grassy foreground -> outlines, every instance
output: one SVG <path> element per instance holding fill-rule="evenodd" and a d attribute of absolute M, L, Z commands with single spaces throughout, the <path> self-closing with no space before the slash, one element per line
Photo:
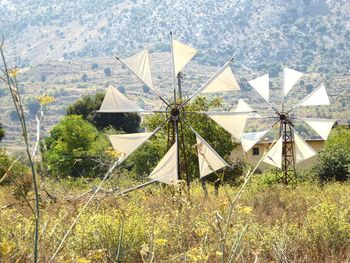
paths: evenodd
<path fill-rule="evenodd" d="M 344 262 L 350 258 L 350 184 L 330 183 L 323 186 L 310 182 L 305 182 L 289 187 L 269 182 L 266 175 L 253 178 L 234 207 L 230 206 L 230 199 L 239 191 L 239 186 L 221 186 L 219 196 L 214 196 L 213 188 L 209 186 L 210 195 L 206 200 L 199 185 L 192 187 L 190 197 L 179 190 L 156 185 L 122 196 L 105 192 L 101 192 L 84 214 L 56 258 L 55 262 L 227 262 Z M 53 197 L 49 198 L 45 191 L 41 192 L 40 262 L 48 262 L 79 210 L 90 194 L 80 195 L 96 185 L 97 181 L 89 182 L 65 180 L 60 182 L 45 182 L 45 188 Z M 28 262 L 32 261 L 33 231 L 33 219 L 30 209 L 24 200 L 15 194 L 17 189 L 12 186 L 3 186 L 0 192 L 0 262 Z M 133 182 L 123 182 L 125 187 Z M 30 202 L 32 197 L 30 192 L 27 197 Z M 232 208 L 232 217 L 227 216 Z"/>

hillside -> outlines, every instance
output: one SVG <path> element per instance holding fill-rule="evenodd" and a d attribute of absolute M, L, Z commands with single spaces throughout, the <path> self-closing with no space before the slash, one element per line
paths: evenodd
<path fill-rule="evenodd" d="M 156 51 L 168 51 L 169 30 L 173 31 L 176 37 L 197 47 L 203 55 L 198 60 L 203 63 L 219 64 L 233 56 L 239 68 L 244 66 L 255 69 L 268 69 L 276 71 L 283 62 L 296 66 L 301 70 L 324 73 L 336 72 L 341 73 L 349 72 L 350 41 L 350 25 L 349 20 L 350 2 L 345 0 L 295 0 L 291 1 L 273 0 L 254 1 L 240 0 L 221 2 L 210 0 L 192 1 L 153 0 L 85 1 L 29 0 L 25 1 L 1 0 L 0 17 L 1 31 L 8 40 L 11 57 L 21 66 L 41 63 L 48 60 L 61 60 L 80 57 L 111 56 L 115 54 L 125 55 L 147 46 Z"/>

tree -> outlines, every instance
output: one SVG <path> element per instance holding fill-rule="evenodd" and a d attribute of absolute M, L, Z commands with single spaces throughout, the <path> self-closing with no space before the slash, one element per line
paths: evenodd
<path fill-rule="evenodd" d="M 147 93 L 151 90 L 150 89 L 147 85 L 143 85 L 142 89 L 143 87 L 143 92 Z"/>
<path fill-rule="evenodd" d="M 105 76 L 111 76 L 111 72 L 112 74 L 110 67 L 108 67 L 104 69 L 104 72 Z"/>
<path fill-rule="evenodd" d="M 118 88 L 118 89 L 121 93 L 125 94 L 125 90 L 126 91 L 124 86 L 123 85 L 119 85 Z"/>
<path fill-rule="evenodd" d="M 98 63 L 92 63 L 91 68 L 93 70 L 95 70 L 99 68 L 99 67 Z"/>
<path fill-rule="evenodd" d="M 333 129 L 325 145 L 325 149 L 319 154 L 319 162 L 316 168 L 316 173 L 321 180 L 322 181 L 328 181 L 332 180 L 341 181 L 350 180 L 350 130 L 347 128 L 338 127 L 335 129 Z"/>
<path fill-rule="evenodd" d="M 132 174 L 139 179 L 149 175 L 159 160 L 163 157 L 167 150 L 167 138 L 168 132 L 165 125 L 149 142 L 143 145 L 140 149 L 136 151 L 128 161 L 131 167 Z M 205 115 L 199 114 L 194 114 L 190 117 L 186 118 L 186 123 L 193 127 L 218 153 L 221 156 L 227 158 L 235 147 L 230 134 Z M 196 140 L 195 136 L 188 126 L 183 124 L 183 132 L 185 140 L 185 148 L 189 174 L 192 179 L 199 178 L 197 150 L 195 149 Z M 209 101 L 203 97 L 199 97 L 186 107 L 186 111 L 205 111 L 220 106 L 221 102 L 216 99 L 216 100 Z M 155 129 L 163 122 L 166 117 L 161 114 L 156 114 L 145 117 L 144 125 L 147 130 L 151 131 Z M 241 169 L 232 170 L 228 169 L 224 169 L 224 181 L 233 181 L 236 177 L 242 173 Z M 217 180 L 217 174 L 212 174 L 205 178 L 206 180 L 213 181 Z M 182 161 L 183 159 L 184 153 L 181 149 L 180 154 Z"/>
<path fill-rule="evenodd" d="M 14 110 L 13 109 L 10 113 L 10 117 L 11 121 L 15 122 L 20 120 L 19 119 L 17 112 Z"/>
<path fill-rule="evenodd" d="M 82 76 L 82 78 L 81 78 L 83 82 L 87 82 L 89 79 L 88 80 L 88 76 L 85 72 Z"/>
<path fill-rule="evenodd" d="M 0 143 L 5 136 L 5 130 L 1 122 L 0 125 Z"/>
<path fill-rule="evenodd" d="M 105 160 L 109 158 L 105 153 L 109 146 L 110 146 L 107 138 L 96 129 L 93 125 L 86 121 L 81 116 L 71 115 L 63 118 L 51 131 L 49 137 L 45 138 L 41 146 L 46 148 L 43 152 L 43 163 L 47 166 L 50 173 L 55 176 L 65 177 L 68 176 L 76 177 L 85 176 L 92 177 L 101 175 L 107 170 L 108 164 Z"/>
<path fill-rule="evenodd" d="M 26 103 L 28 104 L 26 104 L 29 111 L 30 115 L 35 116 L 38 112 L 40 109 L 40 103 L 35 99 L 31 99 Z"/>
<path fill-rule="evenodd" d="M 84 96 L 83 98 L 70 105 L 67 110 L 67 115 L 79 115 L 92 124 L 99 130 L 102 130 L 109 127 L 129 133 L 132 132 L 137 132 L 139 129 L 140 121 L 140 117 L 135 113 L 98 113 L 96 112 L 101 106 L 104 97 L 104 93 L 96 93 L 98 94 Z"/>

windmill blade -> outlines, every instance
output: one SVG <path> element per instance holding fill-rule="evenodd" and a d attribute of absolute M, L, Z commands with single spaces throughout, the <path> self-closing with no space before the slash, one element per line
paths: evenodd
<path fill-rule="evenodd" d="M 239 85 L 230 67 L 226 67 L 226 69 L 222 71 L 219 75 L 215 76 L 217 77 L 211 81 L 211 82 L 200 92 L 205 93 L 224 92 L 238 90 L 240 89 Z"/>
<path fill-rule="evenodd" d="M 318 154 L 317 153 L 295 130 L 294 128 L 293 131 L 294 138 L 295 152 L 295 158 L 296 164 L 297 164 L 314 156 Z"/>
<path fill-rule="evenodd" d="M 142 133 L 123 134 L 113 135 L 109 135 L 108 137 L 112 145 L 114 150 L 122 154 L 123 157 L 130 154 L 137 149 L 155 133 L 151 132 L 144 132 Z"/>
<path fill-rule="evenodd" d="M 241 141 L 242 148 L 243 148 L 245 152 L 248 152 L 256 143 L 260 141 L 261 138 L 271 130 L 272 129 L 268 129 L 260 132 L 258 132 L 242 133 L 240 141 Z"/>
<path fill-rule="evenodd" d="M 195 133 L 196 137 L 196 143 L 197 141 L 196 147 L 197 149 L 199 166 L 200 178 L 202 178 L 216 171 L 229 165 L 204 139 L 192 128 L 192 127 L 190 127 L 193 132 Z"/>
<path fill-rule="evenodd" d="M 151 68 L 148 49 L 145 49 L 137 53 L 130 57 L 123 59 L 115 58 L 118 60 L 126 67 L 141 81 L 153 91 L 159 98 L 162 101 L 168 106 L 169 106 L 169 104 L 166 100 L 162 98 L 157 90 L 153 85 Z"/>
<path fill-rule="evenodd" d="M 177 148 L 177 143 L 176 141 L 157 165 L 149 176 L 152 179 L 166 184 L 173 185 L 177 183 L 178 181 L 178 169 Z"/>
<path fill-rule="evenodd" d="M 154 90 L 152 78 L 151 68 L 150 64 L 149 55 L 148 49 L 145 49 L 137 53 L 130 57 L 120 60 L 127 68 L 131 71 L 146 85 L 151 89 Z"/>
<path fill-rule="evenodd" d="M 186 104 L 194 97 L 205 90 L 209 87 L 210 89 L 208 90 L 215 90 L 215 92 L 220 91 L 222 87 L 223 88 L 228 89 L 226 88 L 230 87 L 230 90 L 235 90 L 239 89 L 239 87 L 235 78 L 234 77 L 232 72 L 230 68 L 229 69 L 230 73 L 226 71 L 233 59 L 231 59 L 222 67 L 204 84 L 184 102 L 181 106 L 183 106 Z M 216 82 L 217 81 L 218 85 L 222 85 L 220 89 L 220 86 L 216 87 L 215 81 Z M 211 85 L 214 83 L 215 85 Z"/>
<path fill-rule="evenodd" d="M 269 102 L 269 74 L 266 74 L 262 76 L 247 82 L 260 94 L 260 96 L 267 102 Z"/>
<path fill-rule="evenodd" d="M 255 111 L 242 99 L 240 99 L 237 106 L 235 110 L 235 112 L 239 113 L 240 112 L 251 112 L 251 115 L 250 113 L 249 118 L 262 118 L 262 116 Z"/>
<path fill-rule="evenodd" d="M 298 103 L 294 108 L 300 106 L 311 106 L 324 105 L 328 105 L 331 103 L 330 102 L 324 83 L 323 83 L 319 86 L 311 93 Z"/>
<path fill-rule="evenodd" d="M 248 118 L 253 111 L 244 112 L 240 112 L 236 110 L 247 108 L 246 107 L 247 105 L 250 109 L 250 107 L 243 101 L 240 106 L 239 104 L 234 112 L 206 112 L 204 113 L 232 135 L 234 137 L 239 140 L 240 139 L 245 127 Z"/>
<path fill-rule="evenodd" d="M 329 134 L 336 120 L 326 119 L 321 119 L 303 118 L 302 120 L 306 122 L 311 128 L 325 140 L 327 140 Z"/>
<path fill-rule="evenodd" d="M 172 52 L 174 67 L 174 75 L 176 76 L 195 55 L 197 52 L 197 50 L 180 42 L 176 40 L 172 39 Z"/>
<path fill-rule="evenodd" d="M 120 92 L 114 87 L 110 85 L 108 88 L 103 101 L 100 108 L 98 112 L 106 112 L 104 113 L 111 112 L 142 112 L 143 110 L 135 105 L 135 104 L 128 99 Z"/>
<path fill-rule="evenodd" d="M 282 139 L 282 135 L 266 155 L 263 160 L 263 162 L 267 163 L 281 169 L 282 165 L 282 146 L 283 142 Z"/>
<path fill-rule="evenodd" d="M 284 70 L 284 95 L 285 97 L 288 93 L 299 80 L 303 75 L 303 73 L 292 69 L 287 67 L 285 67 Z"/>

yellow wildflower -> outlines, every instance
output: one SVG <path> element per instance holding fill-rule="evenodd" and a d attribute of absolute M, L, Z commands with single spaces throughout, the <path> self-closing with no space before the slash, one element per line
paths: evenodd
<path fill-rule="evenodd" d="M 45 94 L 46 95 L 40 96 L 37 98 L 40 104 L 44 106 L 48 104 L 53 102 L 54 100 L 54 98 L 50 96 Z"/>

